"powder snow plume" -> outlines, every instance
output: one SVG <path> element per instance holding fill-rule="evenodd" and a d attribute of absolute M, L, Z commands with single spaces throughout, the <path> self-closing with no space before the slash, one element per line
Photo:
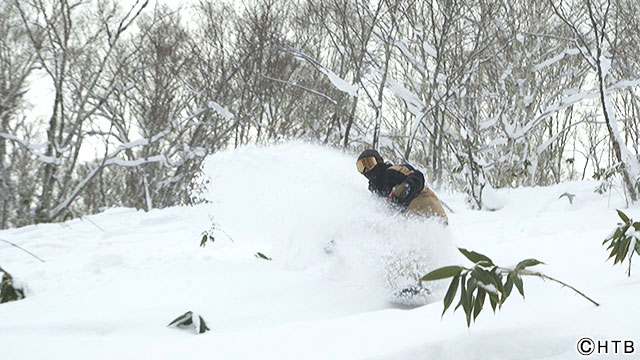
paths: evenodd
<path fill-rule="evenodd" d="M 346 276 L 356 280 L 396 287 L 411 286 L 415 282 L 409 277 L 424 274 L 435 267 L 452 264 L 453 247 L 448 230 L 435 222 L 408 218 L 368 191 L 366 179 L 357 172 L 355 165 L 356 154 L 344 152 L 324 146 L 300 142 L 288 142 L 265 146 L 249 146 L 213 155 L 205 161 L 204 172 L 209 180 L 204 198 L 213 204 L 216 225 L 230 234 L 235 241 L 253 242 L 255 247 L 291 270 L 321 269 L 330 277 L 342 278 Z"/>

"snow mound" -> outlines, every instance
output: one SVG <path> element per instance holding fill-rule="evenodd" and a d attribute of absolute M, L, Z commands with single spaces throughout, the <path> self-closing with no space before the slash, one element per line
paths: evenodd
<path fill-rule="evenodd" d="M 288 142 L 269 146 L 250 146 L 214 155 L 205 161 L 204 172 L 209 180 L 204 198 L 213 204 L 215 216 L 213 220 L 221 229 L 234 229 L 233 238 L 237 241 L 254 242 L 256 249 L 283 263 L 288 269 L 301 270 L 312 268 L 323 269 L 327 275 L 343 279 L 345 275 L 361 282 L 374 282 L 391 290 L 416 284 L 417 278 L 438 266 L 451 264 L 453 246 L 448 231 L 437 222 L 416 218 L 408 218 L 368 191 L 367 180 L 356 171 L 355 163 L 356 155 L 323 146 L 301 142 Z"/>

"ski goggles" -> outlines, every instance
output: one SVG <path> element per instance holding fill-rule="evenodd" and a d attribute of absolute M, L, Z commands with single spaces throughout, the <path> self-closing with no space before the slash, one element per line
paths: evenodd
<path fill-rule="evenodd" d="M 361 159 L 357 161 L 357 165 L 358 171 L 362 174 L 364 174 L 368 172 L 374 168 L 377 164 L 378 163 L 375 157 L 371 156 L 372 157 L 366 157 Z"/>

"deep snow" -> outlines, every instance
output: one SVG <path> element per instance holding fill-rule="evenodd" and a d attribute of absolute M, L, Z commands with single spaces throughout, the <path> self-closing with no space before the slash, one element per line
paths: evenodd
<path fill-rule="evenodd" d="M 0 265 L 27 285 L 27 299 L 0 305 L 0 359 L 183 359 L 187 358 L 348 359 L 503 359 L 578 358 L 574 347 L 580 337 L 633 339 L 640 348 L 640 314 L 636 309 L 640 284 L 636 270 L 630 279 L 625 276 L 626 265 L 612 267 L 601 244 L 619 220 L 614 210 L 625 206 L 618 193 L 603 196 L 593 192 L 596 182 L 572 182 L 549 187 L 496 191 L 503 208 L 494 212 L 467 210 L 462 194 L 438 194 L 456 213 L 449 213 L 449 230 L 430 223 L 401 216 L 367 191 L 366 180 L 355 171 L 354 155 L 305 143 L 288 143 L 267 147 L 248 147 L 211 156 L 204 169 L 211 180 L 202 196 L 211 203 L 144 212 L 127 209 L 112 209 L 85 219 L 0 231 L 0 238 L 14 242 L 47 260 L 45 264 L 9 245 L 0 243 Z M 417 248 L 428 255 L 419 271 L 464 260 L 456 254 L 454 245 L 484 253 L 505 267 L 532 256 L 547 263 L 537 269 L 572 284 L 602 304 L 598 309 L 566 288 L 536 279 L 525 279 L 526 302 L 515 293 L 495 316 L 486 309 L 469 331 L 461 311 L 440 318 L 442 302 L 409 309 L 388 303 L 385 267 L 390 252 L 406 253 Z M 201 335 L 165 327 L 171 320 L 191 309 L 206 318 L 211 331 Z M 209 229 L 214 222 L 215 243 L 199 248 L 201 232 Z M 576 195 L 573 205 L 559 196 L 566 191 Z M 631 217 L 640 218 L 640 208 L 624 210 Z M 331 239 L 336 244 L 331 255 L 323 250 Z M 257 251 L 270 256 L 273 262 L 255 258 Z"/>

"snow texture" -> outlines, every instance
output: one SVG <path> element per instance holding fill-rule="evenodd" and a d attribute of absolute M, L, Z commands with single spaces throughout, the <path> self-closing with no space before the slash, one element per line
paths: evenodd
<path fill-rule="evenodd" d="M 43 224 L 1 231 L 0 236 L 45 258 L 45 264 L 9 245 L 0 245 L 0 264 L 26 285 L 26 299 L 0 305 L 0 359 L 57 359 L 259 359 L 576 359 L 575 342 L 584 335 L 599 339 L 636 339 L 640 329 L 640 312 L 635 311 L 640 284 L 637 270 L 627 279 L 625 267 L 608 264 L 602 241 L 619 220 L 614 209 L 624 207 L 624 200 L 616 191 L 606 197 L 593 192 L 596 182 L 573 182 L 547 187 L 495 190 L 504 201 L 502 209 L 492 212 L 467 210 L 463 194 L 438 194 L 455 212 L 449 213 L 450 227 L 444 230 L 426 222 L 404 218 L 368 192 L 366 181 L 355 169 L 355 155 L 304 143 L 288 143 L 267 147 L 249 147 L 210 156 L 204 169 L 212 181 L 204 195 L 211 203 L 190 207 L 178 207 L 146 212 L 120 208 L 59 224 Z M 442 303 L 438 301 L 421 307 L 401 307 L 388 303 L 385 270 L 397 253 L 417 252 L 430 263 L 424 267 L 469 263 L 452 253 L 453 244 L 489 255 L 497 264 L 515 264 L 526 258 L 537 258 L 547 264 L 533 268 L 575 286 L 603 305 L 596 307 L 567 289 L 538 279 L 524 278 L 526 302 L 514 293 L 499 312 L 483 311 L 471 329 L 467 329 L 463 312 L 448 313 L 441 319 Z M 204 317 L 211 331 L 200 335 L 167 327 L 168 322 L 189 309 Z M 199 247 L 202 231 L 210 229 L 213 219 L 215 242 Z M 576 195 L 573 204 L 557 197 L 566 191 Z M 640 218 L 639 207 L 624 209 L 631 218 Z M 273 258 L 272 262 L 253 257 L 257 251 Z"/>

